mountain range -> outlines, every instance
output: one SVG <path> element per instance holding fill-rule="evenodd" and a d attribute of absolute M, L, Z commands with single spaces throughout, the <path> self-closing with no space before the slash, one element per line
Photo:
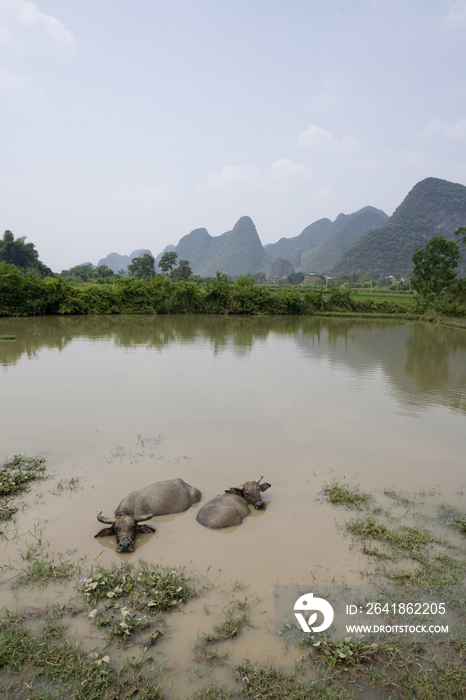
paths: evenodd
<path fill-rule="evenodd" d="M 417 247 L 423 247 L 433 236 L 441 235 L 450 240 L 455 240 L 454 232 L 458 227 L 466 225 L 466 186 L 435 178 L 428 178 L 416 184 L 391 216 L 372 206 L 367 206 L 351 214 L 340 214 L 334 221 L 324 218 L 310 224 L 296 237 L 282 238 L 277 242 L 263 246 L 252 219 L 247 216 L 241 217 L 231 230 L 217 236 L 211 236 L 205 228 L 195 229 L 180 239 L 177 245 L 168 245 L 156 258 L 157 265 L 163 253 L 170 251 L 178 252 L 179 260 L 188 260 L 193 273 L 203 277 L 214 276 L 218 270 L 234 277 L 249 273 L 264 272 L 269 275 L 273 267 L 297 271 L 327 273 L 336 276 L 358 272 L 370 273 L 374 276 L 393 274 L 409 275 L 413 268 L 412 255 Z M 126 257 L 113 253 L 98 262 L 116 270 L 125 269 L 132 259 L 151 251 L 139 250 Z"/>

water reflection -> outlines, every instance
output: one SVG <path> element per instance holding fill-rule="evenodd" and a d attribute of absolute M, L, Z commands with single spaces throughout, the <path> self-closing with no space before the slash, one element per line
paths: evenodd
<path fill-rule="evenodd" d="M 466 412 L 466 334 L 463 330 L 429 325 L 372 320 L 344 319 L 326 319 L 310 317 L 245 317 L 186 316 L 87 316 L 83 317 L 45 317 L 21 319 L 0 319 L 0 334 L 14 334 L 17 340 L 0 342 L 0 362 L 6 370 L 23 359 L 35 359 L 43 349 L 57 349 L 61 352 L 77 338 L 95 342 L 110 339 L 116 348 L 131 349 L 140 347 L 163 352 L 174 346 L 206 346 L 214 357 L 228 350 L 240 358 L 247 358 L 257 345 L 273 340 L 288 339 L 287 352 L 292 348 L 308 361 L 342 365 L 360 377 L 382 370 L 391 391 L 399 403 L 412 408 L 439 404 L 457 412 Z"/>

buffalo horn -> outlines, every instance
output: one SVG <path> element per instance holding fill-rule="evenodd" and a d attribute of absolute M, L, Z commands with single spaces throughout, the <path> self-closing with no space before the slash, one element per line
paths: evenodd
<path fill-rule="evenodd" d="M 147 514 L 135 517 L 136 522 L 139 522 L 150 519 L 155 516 L 151 513 Z"/>
<path fill-rule="evenodd" d="M 96 517 L 100 522 L 113 525 L 115 522 L 115 520 L 113 519 L 108 518 L 104 516 L 102 516 L 102 510 Z"/>
<path fill-rule="evenodd" d="M 258 481 L 257 479 L 257 481 L 258 486 L 264 477 L 262 475 Z"/>

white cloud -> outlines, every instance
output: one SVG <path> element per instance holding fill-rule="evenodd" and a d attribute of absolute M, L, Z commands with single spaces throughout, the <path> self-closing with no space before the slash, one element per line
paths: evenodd
<path fill-rule="evenodd" d="M 273 180 L 277 182 L 282 182 L 289 179 L 298 177 L 299 178 L 311 177 L 311 172 L 307 166 L 301 163 L 294 163 L 290 159 L 280 158 L 273 163 L 270 168 L 270 174 Z"/>
<path fill-rule="evenodd" d="M 77 43 L 72 33 L 66 29 L 58 19 L 39 10 L 35 3 L 25 0 L 0 0 L 0 15 L 1 19 L 0 30 L 0 39 L 5 42 L 16 46 L 21 43 L 14 37 L 19 27 L 37 27 L 43 30 L 58 44 L 73 49 L 77 48 Z"/>
<path fill-rule="evenodd" d="M 316 125 L 311 125 L 308 129 L 302 132 L 299 137 L 298 142 L 301 145 L 315 146 L 331 142 L 332 138 L 332 134 L 324 129 L 319 127 Z"/>
<path fill-rule="evenodd" d="M 21 88 L 29 83 L 29 78 L 22 78 L 11 73 L 7 67 L 0 66 L 0 86 L 4 86 L 16 88 Z"/>
<path fill-rule="evenodd" d="M 162 185 L 144 185 L 131 196 L 132 200 L 137 203 L 148 204 L 154 206 L 158 206 L 168 197 L 168 188 Z"/>
<path fill-rule="evenodd" d="M 262 184 L 259 178 L 257 169 L 251 166 L 242 166 L 226 165 L 220 173 L 210 173 L 205 184 L 195 186 L 199 190 L 229 190 L 244 186 L 257 186 Z"/>
<path fill-rule="evenodd" d="M 361 146 L 361 142 L 355 138 L 347 136 L 342 138 L 336 138 L 328 131 L 316 125 L 311 125 L 309 128 L 301 133 L 298 139 L 298 144 L 313 147 L 324 148 L 333 153 L 340 154 L 352 152 L 359 150 Z"/>
<path fill-rule="evenodd" d="M 423 140 L 434 138 L 440 138 L 452 140 L 466 140 L 466 116 L 453 123 L 445 122 L 439 119 L 435 119 L 431 120 L 416 134 L 416 138 Z"/>
<path fill-rule="evenodd" d="M 466 27 L 466 0 L 456 0 L 448 11 L 445 17 L 442 28 L 445 31 L 453 31 Z"/>

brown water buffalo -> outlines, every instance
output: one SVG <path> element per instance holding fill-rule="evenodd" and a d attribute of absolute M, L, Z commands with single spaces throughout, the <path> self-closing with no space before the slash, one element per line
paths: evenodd
<path fill-rule="evenodd" d="M 210 528 L 223 528 L 240 525 L 244 518 L 248 516 L 250 512 L 248 504 L 254 505 L 255 509 L 262 509 L 266 507 L 262 500 L 261 493 L 272 486 L 267 482 L 260 484 L 262 477 L 258 480 L 245 482 L 241 487 L 234 487 L 217 496 L 202 507 L 197 515 L 197 521 L 203 525 Z"/>
<path fill-rule="evenodd" d="M 140 490 L 132 492 L 121 501 L 115 512 L 115 517 L 111 519 L 103 516 L 99 513 L 96 518 L 101 522 L 109 524 L 111 528 L 105 528 L 98 532 L 94 537 L 101 537 L 115 535 L 117 542 L 117 552 L 134 552 L 134 541 L 137 533 L 152 533 L 156 530 L 148 525 L 140 525 L 139 523 L 158 515 L 163 515 L 181 512 L 186 510 L 201 499 L 201 492 L 188 484 L 180 478 L 157 482 Z"/>

